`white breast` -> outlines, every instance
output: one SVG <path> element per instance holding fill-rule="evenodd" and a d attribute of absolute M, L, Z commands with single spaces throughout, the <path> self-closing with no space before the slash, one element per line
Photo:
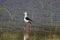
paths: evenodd
<path fill-rule="evenodd" d="M 29 22 L 29 20 L 26 20 L 24 16 L 24 21 L 27 22 Z"/>

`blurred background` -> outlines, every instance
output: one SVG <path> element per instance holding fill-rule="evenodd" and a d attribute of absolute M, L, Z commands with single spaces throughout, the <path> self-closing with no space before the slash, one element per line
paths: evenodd
<path fill-rule="evenodd" d="M 32 19 L 33 20 L 31 30 L 31 36 L 30 40 L 38 40 L 36 39 L 41 40 L 59 40 L 60 39 L 59 34 L 60 36 L 60 0 L 0 0 L 0 40 L 23 40 L 23 36 L 24 32 L 23 27 L 24 29 L 23 25 L 24 27 L 24 19 L 23 21 L 24 17 L 24 12 L 27 12 L 28 13 L 28 17 Z"/>

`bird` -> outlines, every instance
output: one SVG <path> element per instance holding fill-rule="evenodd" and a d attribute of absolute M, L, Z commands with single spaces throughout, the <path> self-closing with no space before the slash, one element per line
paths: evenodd
<path fill-rule="evenodd" d="M 27 23 L 31 23 L 32 20 L 27 16 L 27 12 L 24 12 L 24 21 Z"/>

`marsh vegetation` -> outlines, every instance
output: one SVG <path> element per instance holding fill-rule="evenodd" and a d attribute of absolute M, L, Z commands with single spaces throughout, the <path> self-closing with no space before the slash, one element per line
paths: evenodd
<path fill-rule="evenodd" d="M 31 40 L 60 40 L 60 28 L 50 27 L 43 27 L 43 29 L 39 28 L 38 30 L 31 30 L 30 39 Z M 17 32 L 15 28 L 14 30 L 10 31 L 11 30 L 6 30 L 0 31 L 0 40 L 23 40 L 24 31 L 22 30 L 18 31 Z M 42 30 L 43 30 L 43 31 L 42 32 Z"/>

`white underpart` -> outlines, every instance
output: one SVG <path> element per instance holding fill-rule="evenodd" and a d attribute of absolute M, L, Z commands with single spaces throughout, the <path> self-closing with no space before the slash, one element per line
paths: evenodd
<path fill-rule="evenodd" d="M 25 12 L 24 15 L 24 20 L 25 22 L 29 22 L 30 21 L 25 19 L 27 16 L 27 12 Z"/>
<path fill-rule="evenodd" d="M 29 22 L 29 20 L 27 20 L 24 18 L 25 23 L 26 22 Z"/>

